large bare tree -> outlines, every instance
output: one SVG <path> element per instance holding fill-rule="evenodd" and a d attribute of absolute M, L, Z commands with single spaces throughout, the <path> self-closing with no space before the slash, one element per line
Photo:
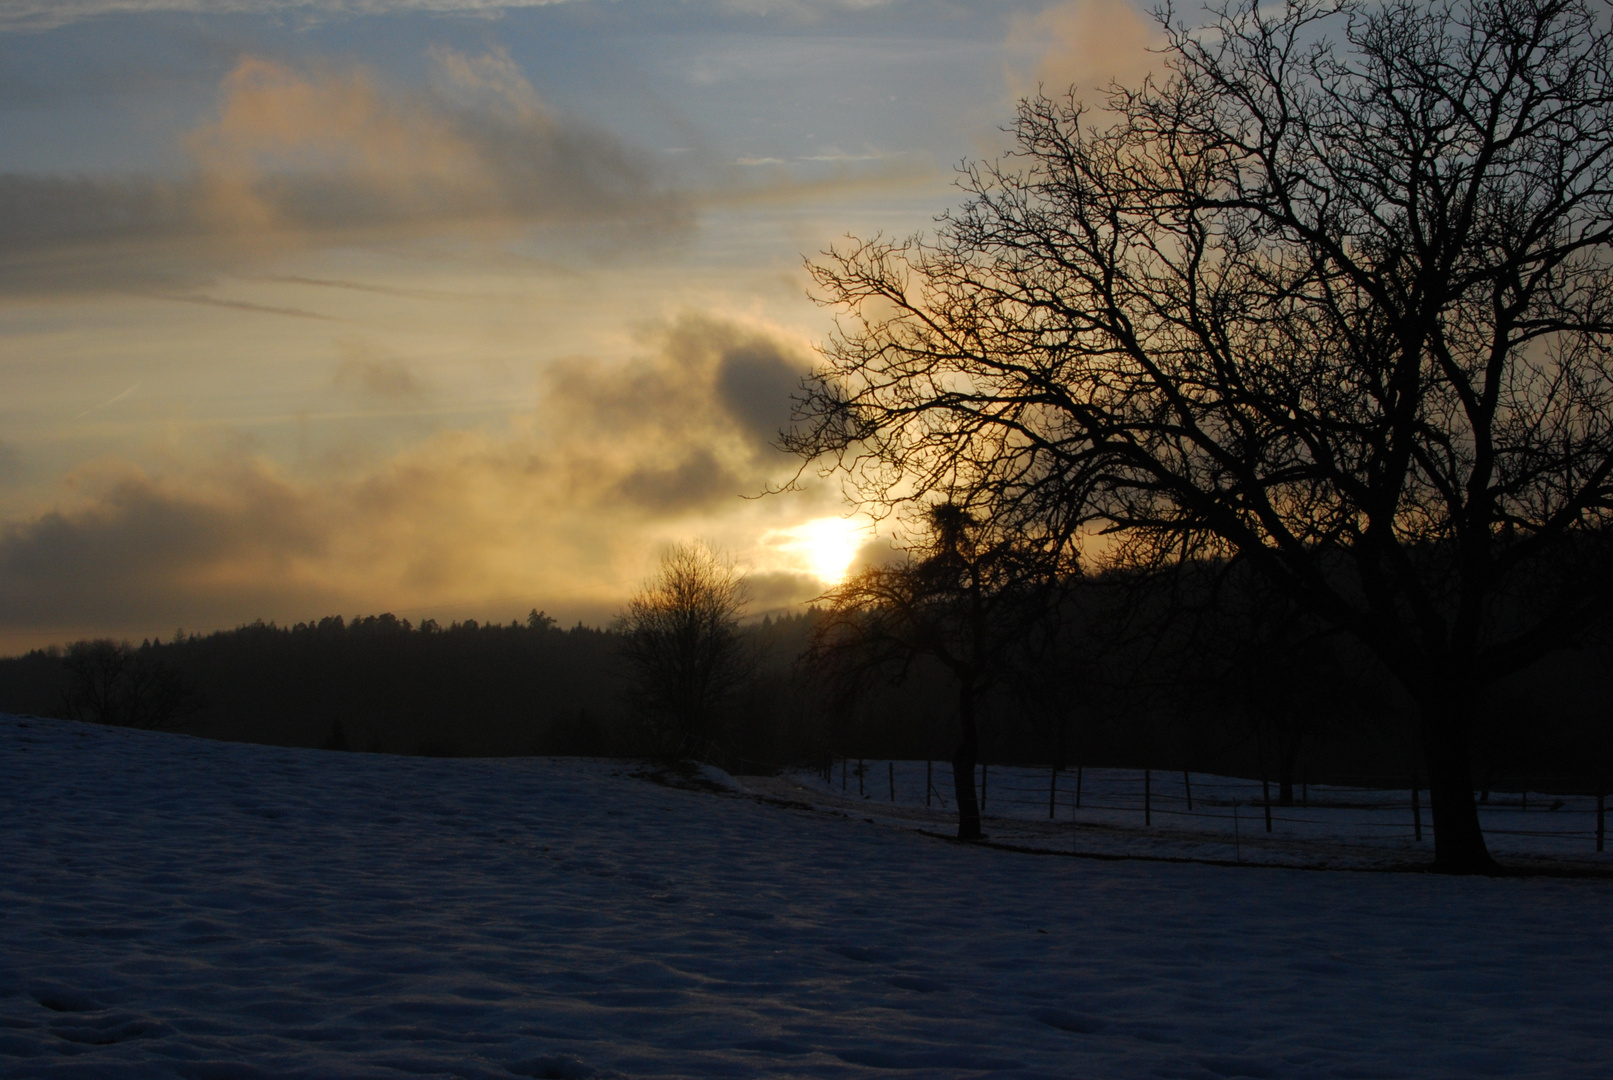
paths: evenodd
<path fill-rule="evenodd" d="M 1610 592 L 1609 509 L 1613 504 L 1613 56 L 1604 8 L 1584 0 L 1388 0 L 1382 3 L 1240 0 L 1195 29 L 1167 24 L 1164 75 L 1112 93 L 1103 112 L 1040 96 L 1021 102 L 1013 130 L 1018 149 L 995 165 L 965 168 L 966 205 L 942 218 L 932 239 L 854 241 L 813 266 L 823 299 L 847 312 L 786 443 L 827 469 L 843 469 L 855 496 L 869 504 L 954 498 L 1026 524 L 1086 515 L 1110 557 L 1154 561 L 1232 554 L 1257 566 L 1309 612 L 1361 639 L 1417 703 L 1436 831 L 1436 866 L 1456 873 L 1493 870 L 1473 800 L 1468 740 L 1483 687 L 1567 643 L 1605 612 Z"/>

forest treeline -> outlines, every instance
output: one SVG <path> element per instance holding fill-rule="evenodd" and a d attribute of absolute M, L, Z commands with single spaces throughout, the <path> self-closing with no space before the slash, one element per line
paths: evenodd
<path fill-rule="evenodd" d="M 289 626 L 258 622 L 231 630 L 142 642 L 85 641 L 0 660 L 0 710 L 160 728 L 213 738 L 345 751 L 448 756 L 573 755 L 652 757 L 658 745 L 630 688 L 618 630 L 561 626 L 535 610 L 523 622 L 416 624 L 385 614 L 346 619 L 335 616 Z M 1311 633 L 1267 608 L 1251 608 L 1220 592 L 1202 605 L 1183 604 L 1180 583 L 1144 601 L 1091 583 L 1065 600 L 1061 630 L 1035 661 L 1009 673 L 981 702 L 981 759 L 1004 763 L 1183 768 L 1270 779 L 1279 791 L 1306 781 L 1412 782 L 1418 779 L 1414 710 L 1364 650 L 1335 635 Z M 949 673 L 925 657 L 849 688 L 802 660 L 827 612 L 815 609 L 743 625 L 750 674 L 726 699 L 697 753 L 737 772 L 822 762 L 828 757 L 949 759 L 957 738 L 956 699 Z M 1613 692 L 1613 648 L 1599 642 L 1552 656 L 1489 696 L 1477 724 L 1476 764 L 1481 785 L 1502 790 L 1520 780 L 1585 788 L 1604 780 L 1613 761 L 1604 717 Z"/>

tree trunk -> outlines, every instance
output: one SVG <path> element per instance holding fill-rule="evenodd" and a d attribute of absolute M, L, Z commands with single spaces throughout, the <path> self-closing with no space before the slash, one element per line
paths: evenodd
<path fill-rule="evenodd" d="M 1423 729 L 1422 740 L 1434 830 L 1436 871 L 1455 874 L 1500 874 L 1501 870 L 1488 851 L 1479 820 L 1474 794 L 1468 730 L 1470 702 L 1459 691 L 1422 706 Z"/>
<path fill-rule="evenodd" d="M 974 784 L 974 772 L 978 759 L 978 732 L 975 713 L 974 688 L 966 681 L 959 684 L 959 700 L 960 739 L 952 760 L 956 801 L 958 809 L 958 838 L 962 840 L 976 840 L 982 837 L 979 809 Z"/>
<path fill-rule="evenodd" d="M 1290 717 L 1287 725 L 1279 725 L 1279 805 L 1290 808 L 1294 803 L 1294 780 L 1301 739 L 1297 721 Z"/>

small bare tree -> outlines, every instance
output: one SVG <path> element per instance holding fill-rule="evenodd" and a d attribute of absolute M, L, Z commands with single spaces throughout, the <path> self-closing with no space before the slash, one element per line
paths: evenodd
<path fill-rule="evenodd" d="M 979 839 L 982 833 L 973 775 L 979 760 L 979 703 L 1012 669 L 1012 654 L 1023 649 L 1036 630 L 1047 630 L 1056 607 L 1059 545 L 1034 545 L 1019 533 L 1004 538 L 959 504 L 941 503 L 925 511 L 928 534 L 906 563 L 866 568 L 826 594 L 830 609 L 817 627 L 806 659 L 853 694 L 878 674 L 901 676 L 921 657 L 936 661 L 952 676 L 957 692 L 958 743 L 952 759 L 959 839 Z"/>
<path fill-rule="evenodd" d="M 661 558 L 657 571 L 630 600 L 612 627 L 622 638 L 622 653 L 631 671 L 633 690 L 660 752 L 682 756 L 696 754 L 701 741 L 715 735 L 715 717 L 726 698 L 749 676 L 752 665 L 737 623 L 748 598 L 745 580 L 730 557 L 698 542 L 672 545 Z"/>
<path fill-rule="evenodd" d="M 62 694 L 64 712 L 68 719 L 149 729 L 170 726 L 193 702 L 194 696 L 178 672 L 160 660 L 151 646 L 136 648 L 128 643 L 107 639 L 77 641 L 68 647 L 63 662 L 68 677 Z"/>

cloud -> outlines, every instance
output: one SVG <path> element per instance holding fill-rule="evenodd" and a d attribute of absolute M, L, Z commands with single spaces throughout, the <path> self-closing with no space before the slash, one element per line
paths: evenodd
<path fill-rule="evenodd" d="M 0 527 L 0 638 L 116 632 L 142 636 L 174 628 L 235 625 L 259 617 L 286 621 L 339 612 L 461 607 L 475 598 L 509 597 L 508 612 L 539 605 L 572 616 L 609 610 L 641 575 L 647 551 L 668 538 L 713 533 L 750 519 L 758 535 L 783 514 L 812 509 L 799 500 L 743 501 L 793 462 L 767 446 L 768 390 L 807 365 L 806 355 L 768 329 L 691 313 L 642 331 L 637 354 L 616 364 L 575 358 L 542 378 L 537 409 L 497 429 L 439 431 L 374 464 L 341 474 L 298 475 L 250 452 L 251 444 L 220 437 L 218 444 L 176 446 L 162 475 L 113 461 L 84 467 L 70 477 L 55 506 Z M 430 393 L 406 364 L 359 341 L 345 342 L 333 377 L 350 391 L 386 396 Z M 769 608 L 811 597 L 820 586 L 785 574 L 765 589 Z"/>
<path fill-rule="evenodd" d="M 750 600 L 747 610 L 754 618 L 772 611 L 799 606 L 815 599 L 824 592 L 824 583 L 809 574 L 786 571 L 773 571 L 747 575 L 746 582 Z"/>
<path fill-rule="evenodd" d="M 592 479 L 599 494 L 655 513 L 688 510 L 760 491 L 785 459 L 771 445 L 790 414 L 790 395 L 810 366 L 808 355 L 769 332 L 697 314 L 688 314 L 644 333 L 651 350 L 621 364 L 604 364 L 584 357 L 556 363 L 544 376 L 542 422 L 571 450 L 575 474 Z"/>
<path fill-rule="evenodd" d="M 0 607 L 10 625 L 128 624 L 132 620 L 159 624 L 229 609 L 239 610 L 299 594 L 298 564 L 325 554 L 329 540 L 325 527 L 302 496 L 262 468 L 236 468 L 196 483 L 161 482 L 135 472 L 118 478 L 85 505 L 69 510 L 54 510 L 0 532 Z"/>
<path fill-rule="evenodd" d="M 670 513 L 705 506 L 744 491 L 745 479 L 732 471 L 707 447 L 696 447 L 680 453 L 675 462 L 642 464 L 635 467 L 613 485 L 609 493 L 613 500 L 633 505 L 653 513 Z"/>
<path fill-rule="evenodd" d="M 875 538 L 861 545 L 848 567 L 846 572 L 848 576 L 869 568 L 899 566 L 909 559 L 908 553 L 896 547 L 885 538 Z"/>
<path fill-rule="evenodd" d="M 361 477 L 325 482 L 298 480 L 268 461 L 218 451 L 207 463 L 159 477 L 126 467 L 104 475 L 80 475 L 68 505 L 7 526 L 0 535 L 0 627 L 150 633 L 176 626 L 226 626 L 259 617 L 286 620 L 339 611 L 370 610 L 513 594 L 530 598 L 586 599 L 612 578 L 610 557 L 617 542 L 570 515 L 534 446 L 517 434 L 448 433 L 426 440 Z"/>
<path fill-rule="evenodd" d="M 584 2 L 588 0 L 9 0 L 0 10 L 0 30 L 45 30 L 93 18 L 120 15 L 144 15 L 164 13 L 278 15 L 293 15 L 312 20 L 408 13 L 495 17 L 507 11 Z M 858 10 L 889 5 L 895 0 L 714 0 L 712 6 L 719 10 L 758 15 L 782 14 L 807 19 L 826 10 Z"/>
<path fill-rule="evenodd" d="M 5 440 L 0 440 L 0 483 L 11 481 L 25 474 L 26 466 L 22 454 L 14 444 Z"/>
<path fill-rule="evenodd" d="M 341 356 L 333 376 L 333 385 L 341 389 L 354 389 L 379 398 L 392 401 L 419 400 L 426 396 L 426 386 L 407 364 L 398 358 L 382 354 L 375 346 L 356 339 L 345 339 L 336 343 Z"/>
<path fill-rule="evenodd" d="M 1104 100 L 1103 92 L 1113 83 L 1132 85 L 1159 68 L 1160 55 L 1151 51 L 1162 43 L 1157 25 L 1129 0 L 1064 0 L 1034 14 L 1015 14 L 1010 22 L 1007 44 L 1011 61 L 1007 72 L 1010 91 L 1017 97 L 1041 91 L 1057 98 L 1073 88 L 1078 96 L 1096 104 Z"/>
<path fill-rule="evenodd" d="M 313 244 L 413 235 L 442 228 L 506 230 L 510 224 L 545 222 L 620 222 L 651 230 L 677 227 L 685 221 L 684 204 L 663 178 L 655 159 L 586 124 L 553 114 L 505 52 L 474 56 L 439 48 L 432 51 L 434 73 L 427 90 L 400 90 L 360 65 L 295 67 L 251 56 L 241 59 L 221 83 L 217 113 L 183 140 L 194 168 L 182 178 L 0 175 L 0 287 L 20 291 L 117 286 L 177 287 L 203 279 L 209 267 Z"/>
<path fill-rule="evenodd" d="M 719 350 L 715 382 L 721 399 L 730 413 L 753 437 L 766 442 L 772 442 L 790 421 L 790 398 L 800 390 L 801 378 L 806 373 L 800 358 L 785 355 L 774 341 L 763 339 L 733 341 Z"/>
<path fill-rule="evenodd" d="M 553 117 L 506 54 L 466 55 L 440 48 L 432 51 L 438 73 L 430 94 L 408 93 L 385 87 L 362 66 L 308 70 L 248 57 L 225 80 L 218 117 L 191 133 L 186 141 L 200 169 L 205 214 L 217 227 L 241 229 L 342 230 L 413 220 L 638 216 L 671 210 L 655 187 L 650 161 L 602 132 Z"/>
<path fill-rule="evenodd" d="M 11 0 L 0 8 L 0 29 L 38 31 L 99 17 L 173 13 L 200 14 L 298 15 L 312 19 L 407 13 L 412 12 L 490 16 L 514 9 L 548 6 L 580 0 Z"/>

